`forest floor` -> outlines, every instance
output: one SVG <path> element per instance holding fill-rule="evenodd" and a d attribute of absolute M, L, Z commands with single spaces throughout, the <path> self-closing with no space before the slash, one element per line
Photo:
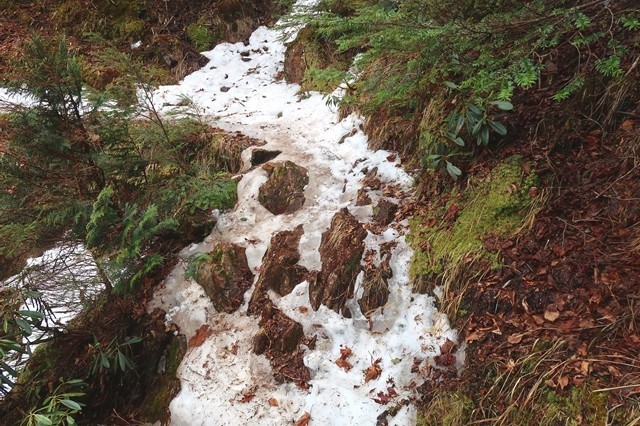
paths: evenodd
<path fill-rule="evenodd" d="M 562 119 L 547 101 L 549 94 L 542 89 L 514 103 L 516 107 L 511 123 L 521 130 L 493 156 L 483 156 L 470 167 L 469 173 L 482 178 L 505 159 L 516 155 L 522 157 L 524 175 L 534 171 L 541 181 L 532 194 L 545 200 L 541 208 L 519 232 L 510 236 L 487 235 L 483 248 L 499 255 L 504 266 L 494 270 L 469 263 L 468 268 L 476 272 L 455 293 L 460 299 L 456 324 L 465 348 L 466 363 L 461 375 L 452 369 L 433 372 L 422 387 L 425 424 L 442 424 L 430 417 L 444 400 L 454 395 L 462 404 L 457 424 L 465 424 L 478 418 L 489 419 L 492 424 L 561 424 L 606 424 L 637 424 L 640 420 L 640 335 L 638 317 L 640 286 L 640 98 L 623 110 L 619 126 L 612 133 L 586 126 L 571 132 L 562 131 Z M 17 58 L 19 47 L 30 35 L 35 22 L 46 22 L 46 16 L 37 6 L 0 14 L 0 81 L 12 74 L 11 58 Z M 442 197 L 440 181 L 423 184 L 422 200 L 415 207 L 417 213 L 446 206 L 450 200 Z M 542 131 L 537 125 L 546 115 L 549 120 Z M 448 220 L 454 221 L 457 213 L 452 210 Z"/>

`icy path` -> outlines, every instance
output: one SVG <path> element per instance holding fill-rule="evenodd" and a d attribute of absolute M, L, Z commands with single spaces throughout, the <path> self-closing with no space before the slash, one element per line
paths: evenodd
<path fill-rule="evenodd" d="M 245 305 L 232 315 L 217 312 L 199 285 L 184 278 L 184 265 L 177 266 L 157 293 L 150 309 L 159 307 L 167 311 L 167 321 L 175 323 L 189 339 L 202 324 L 208 324 L 213 332 L 203 345 L 189 350 L 178 371 L 183 389 L 170 405 L 172 425 L 290 425 L 308 411 L 312 425 L 376 425 L 376 416 L 414 393 L 421 376 L 410 372 L 415 358 L 425 360 L 440 353 L 439 348 L 447 338 L 457 340 L 445 316 L 436 311 L 431 298 L 411 293 L 408 272 L 411 250 L 405 242 L 406 223 L 393 225 L 380 235 L 368 234 L 367 248 L 378 249 L 381 242 L 396 241 L 391 264 L 394 275 L 389 281 L 390 295 L 384 310 L 373 317 L 372 330 L 354 301 L 347 302 L 354 314 L 352 319 L 346 319 L 323 306 L 315 313 L 309 306 L 307 281 L 298 285 L 290 295 L 280 298 L 272 294 L 273 301 L 286 315 L 301 323 L 307 336 L 318 335 L 316 350 L 306 350 L 305 363 L 311 370 L 311 388 L 307 391 L 290 384 L 279 384 L 274 381 L 268 359 L 251 353 L 252 339 L 258 330 L 259 318 L 245 315 L 251 290 L 245 296 Z M 298 99 L 298 87 L 276 79 L 282 69 L 285 48 L 279 40 L 280 32 L 262 27 L 253 34 L 249 44 L 223 44 L 204 54 L 211 59 L 207 66 L 189 76 L 177 86 L 161 87 L 154 95 L 154 104 L 169 113 L 187 95 L 215 125 L 268 141 L 262 148 L 283 151 L 274 161 L 289 160 L 308 169 L 310 181 L 305 190 L 306 201 L 303 208 L 294 214 L 274 216 L 257 202 L 258 189 L 268 178 L 260 167 L 250 170 L 247 157 L 245 172 L 238 188 L 239 202 L 235 210 L 221 216 L 215 230 L 205 241 L 184 250 L 183 256 L 210 251 L 216 241 L 227 240 L 246 247 L 250 267 L 259 275 L 262 258 L 273 233 L 303 225 L 304 231 L 300 244 L 301 264 L 311 270 L 321 269 L 319 247 L 322 232 L 327 229 L 334 214 L 345 206 L 362 222 L 371 222 L 372 206 L 354 207 L 364 170 L 378 167 L 378 178 L 385 184 L 395 184 L 409 192 L 413 182 L 389 152 L 368 150 L 366 137 L 360 129 L 361 120 L 354 115 L 340 121 L 335 111 L 328 107 L 320 94 Z M 401 409 L 389 424 L 410 425 L 415 423 L 415 408 L 409 405 Z M 393 380 L 398 394 L 387 407 L 372 400 L 380 391 L 387 392 L 388 380 Z M 377 358 L 381 358 L 382 376 L 365 384 L 363 371 Z M 342 346 L 354 351 L 348 361 L 354 366 L 348 373 L 335 364 Z M 256 394 L 249 402 L 239 402 L 245 394 Z M 374 206 L 381 192 L 375 191 L 371 194 Z M 356 300 L 361 277 L 356 285 Z"/>

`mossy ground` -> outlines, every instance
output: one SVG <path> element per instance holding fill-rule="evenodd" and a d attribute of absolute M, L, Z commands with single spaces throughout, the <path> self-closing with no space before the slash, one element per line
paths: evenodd
<path fill-rule="evenodd" d="M 428 211 L 424 215 L 415 217 L 410 221 L 411 229 L 409 240 L 415 251 L 410 271 L 414 279 L 434 282 L 436 278 L 451 270 L 456 269 L 458 264 L 480 259 L 488 262 L 494 267 L 500 267 L 500 262 L 497 253 L 491 253 L 484 248 L 483 241 L 490 234 L 507 235 L 515 232 L 525 224 L 525 220 L 534 205 L 534 199 L 529 192 L 537 186 L 537 179 L 534 173 L 524 174 L 522 160 L 518 157 L 513 157 L 498 166 L 479 182 L 471 183 L 468 188 L 461 190 L 455 188 L 445 197 L 447 201 L 438 208 Z"/>
<path fill-rule="evenodd" d="M 140 420 L 152 423 L 159 421 L 165 423 L 168 419 L 168 408 L 171 401 L 177 394 L 180 389 L 180 381 L 176 376 L 178 368 L 187 349 L 186 341 L 183 336 L 177 336 L 172 338 L 169 344 L 158 362 L 164 364 L 164 368 L 160 369 L 152 368 L 158 364 L 151 364 L 151 371 L 146 376 L 152 378 L 146 395 L 140 406 Z"/>

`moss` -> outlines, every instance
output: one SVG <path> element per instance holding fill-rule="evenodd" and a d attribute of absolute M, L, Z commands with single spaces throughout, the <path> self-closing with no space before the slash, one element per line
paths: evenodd
<path fill-rule="evenodd" d="M 180 387 L 179 379 L 176 376 L 178 368 L 186 352 L 187 347 L 185 337 L 179 336 L 172 339 L 165 351 L 164 355 L 165 365 L 164 372 L 158 374 L 154 377 L 150 388 L 141 405 L 141 420 L 152 423 L 158 421 L 162 422 L 167 420 L 168 408 L 171 401 L 179 391 Z"/>
<path fill-rule="evenodd" d="M 444 392 L 437 394 L 427 407 L 419 412 L 416 424 L 418 426 L 463 426 L 469 424 L 470 414 L 474 406 L 473 402 L 469 398 L 462 394 L 457 392 Z"/>
<path fill-rule="evenodd" d="M 606 392 L 592 392 L 586 387 L 577 388 L 572 388 L 568 395 L 560 395 L 550 389 L 545 391 L 542 397 L 547 399 L 541 401 L 542 409 L 536 411 L 544 413 L 540 423 L 546 425 L 551 425 L 561 421 L 565 424 L 571 426 L 577 426 L 582 424 L 586 424 L 595 426 L 607 424 L 607 396 Z"/>
<path fill-rule="evenodd" d="M 476 258 L 482 258 L 497 268 L 500 264 L 497 254 L 487 252 L 483 246 L 483 238 L 489 234 L 509 235 L 522 226 L 532 204 L 532 198 L 528 191 L 538 182 L 535 173 L 522 177 L 522 160 L 518 157 L 512 157 L 497 167 L 483 180 L 461 193 L 454 189 L 448 196 L 449 201 L 440 211 L 423 216 L 414 217 L 410 222 L 411 230 L 409 240 L 415 251 L 411 266 L 411 273 L 414 278 L 431 278 L 439 276 L 453 268 L 461 262 Z M 452 217 L 458 215 L 451 224 Z"/>
<path fill-rule="evenodd" d="M 194 47 L 198 51 L 205 51 L 211 48 L 219 38 L 217 32 L 207 27 L 202 19 L 201 19 L 196 22 L 189 25 L 186 31 L 188 37 Z"/>

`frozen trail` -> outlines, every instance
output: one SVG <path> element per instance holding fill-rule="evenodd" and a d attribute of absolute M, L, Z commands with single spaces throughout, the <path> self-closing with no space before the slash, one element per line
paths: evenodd
<path fill-rule="evenodd" d="M 213 333 L 201 346 L 189 349 L 178 371 L 183 389 L 170 405 L 172 425 L 290 425 L 307 411 L 311 416 L 311 425 L 375 425 L 377 416 L 390 406 L 414 395 L 421 376 L 410 372 L 415 359 L 430 360 L 447 338 L 457 339 L 445 316 L 437 312 L 430 297 L 411 293 L 408 272 L 411 250 L 405 242 L 406 223 L 395 223 L 377 235 L 370 232 L 365 240 L 368 249 L 377 250 L 382 242 L 396 241 L 390 264 L 394 274 L 389 281 L 390 292 L 388 304 L 372 318 L 373 330 L 353 300 L 348 303 L 354 316 L 349 320 L 322 306 L 315 312 L 309 307 L 308 282 L 301 282 L 291 294 L 281 298 L 272 295 L 272 300 L 286 315 L 301 323 L 307 336 L 318 335 L 316 348 L 305 352 L 305 364 L 311 371 L 310 390 L 299 389 L 293 384 L 276 384 L 267 358 L 252 353 L 252 339 L 258 330 L 258 318 L 245 314 L 251 290 L 245 294 L 245 304 L 232 315 L 217 312 L 199 285 L 184 278 L 184 265 L 177 266 L 156 294 L 150 309 L 159 307 L 167 311 L 167 321 L 176 324 L 189 339 L 202 324 L 208 324 Z M 289 160 L 308 169 L 309 183 L 305 189 L 306 201 L 302 209 L 292 214 L 274 216 L 257 201 L 258 189 L 268 178 L 260 166 L 251 170 L 246 153 L 245 169 L 238 187 L 238 204 L 233 211 L 221 215 L 212 234 L 203 242 L 184 249 L 183 256 L 210 251 L 216 241 L 229 241 L 245 246 L 249 264 L 257 278 L 264 254 L 274 233 L 303 225 L 304 233 L 300 242 L 301 264 L 311 270 L 321 269 L 319 249 L 322 233 L 328 228 L 335 213 L 345 207 L 363 223 L 371 222 L 372 206 L 355 207 L 355 200 L 366 171 L 375 168 L 383 186 L 395 185 L 398 190 L 410 193 L 413 179 L 405 173 L 392 153 L 369 151 L 359 116 L 349 116 L 342 121 L 318 93 L 299 99 L 297 85 L 289 85 L 277 78 L 282 70 L 285 50 L 279 31 L 261 27 L 253 34 L 248 44 L 222 44 L 206 54 L 211 62 L 178 85 L 162 87 L 154 93 L 154 104 L 166 113 L 174 110 L 184 96 L 188 96 L 215 126 L 265 140 L 268 144 L 260 148 L 283 151 L 274 161 Z M 408 403 L 389 423 L 406 426 L 415 423 L 415 409 Z M 389 380 L 393 380 L 398 395 L 388 407 L 372 400 L 380 391 L 386 392 Z M 376 358 L 381 358 L 382 375 L 365 384 L 363 372 Z M 335 364 L 342 347 L 350 347 L 353 353 L 349 360 L 353 367 L 348 373 Z M 374 206 L 383 191 L 370 191 Z M 249 402 L 239 402 L 247 394 L 255 395 Z"/>

